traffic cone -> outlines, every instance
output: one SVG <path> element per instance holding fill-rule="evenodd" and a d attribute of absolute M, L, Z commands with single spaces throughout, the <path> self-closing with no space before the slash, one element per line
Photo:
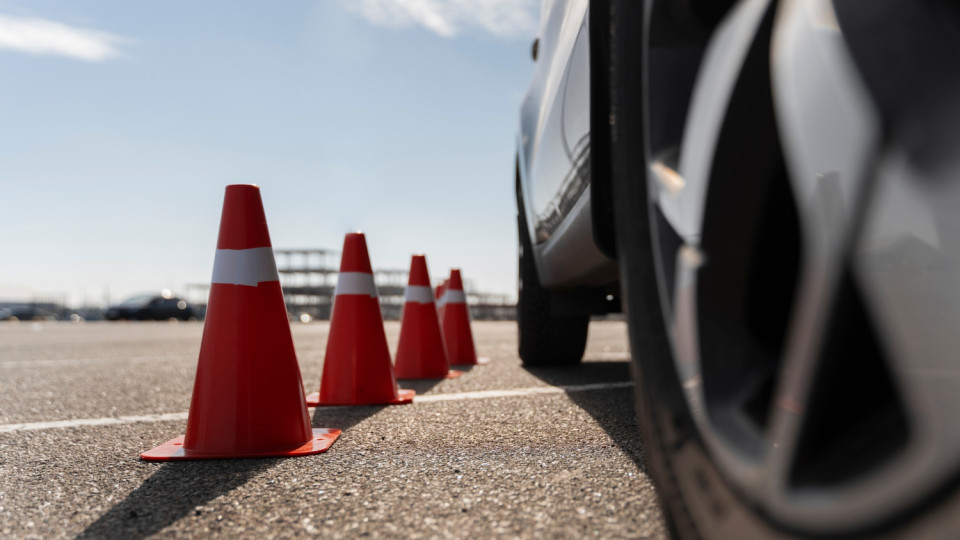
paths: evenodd
<path fill-rule="evenodd" d="M 335 294 L 321 383 L 320 392 L 308 395 L 307 402 L 308 406 L 401 404 L 412 402 L 415 392 L 411 390 L 398 390 L 385 334 L 382 316 L 364 235 L 358 232 L 346 234 Z"/>
<path fill-rule="evenodd" d="M 340 429 L 311 429 L 302 383 L 259 191 L 256 185 L 229 185 L 226 189 L 208 304 L 186 434 L 140 455 L 147 461 L 223 458 L 276 457 L 314 454 L 327 450 L 340 435 Z"/>
<path fill-rule="evenodd" d="M 430 285 L 425 256 L 420 254 L 412 256 L 408 285 L 405 290 L 405 301 L 401 318 L 401 326 L 395 367 L 397 379 L 432 379 L 455 378 L 462 375 L 462 371 L 450 370 L 445 347 L 443 341 L 433 291 Z"/>
<path fill-rule="evenodd" d="M 472 335 L 469 310 L 466 301 L 460 270 L 452 269 L 449 279 L 445 282 L 440 311 L 442 315 L 442 326 L 444 338 L 449 360 L 451 365 L 466 365 L 487 364 L 491 359 L 483 357 L 478 359 Z"/>
<path fill-rule="evenodd" d="M 438 314 L 438 318 L 442 326 L 443 316 L 444 294 L 446 292 L 447 284 L 447 280 L 444 278 L 436 288 L 435 293 L 435 300 Z M 449 354 L 448 357 L 449 360 Z"/>

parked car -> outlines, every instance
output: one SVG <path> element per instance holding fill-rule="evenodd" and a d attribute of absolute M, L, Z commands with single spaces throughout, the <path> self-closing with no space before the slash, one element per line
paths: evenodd
<path fill-rule="evenodd" d="M 117 305 L 109 307 L 104 316 L 108 320 L 167 320 L 171 319 L 190 320 L 197 318 L 195 310 L 186 300 L 170 295 L 141 295 L 132 297 Z"/>
<path fill-rule="evenodd" d="M 627 313 L 639 421 L 649 465 L 672 529 L 683 538 L 738 538 L 891 534 L 897 537 L 960 537 L 960 422 L 960 240 L 960 33 L 960 8 L 951 1 L 731 0 L 546 0 L 534 49 L 535 71 L 521 110 L 516 167 L 520 282 L 518 308 L 520 356 L 530 365 L 576 364 L 583 354 L 590 315 L 622 308 Z"/>
<path fill-rule="evenodd" d="M 46 309 L 30 305 L 23 305 L 0 309 L 0 321 L 53 321 L 58 320 L 58 315 Z"/>

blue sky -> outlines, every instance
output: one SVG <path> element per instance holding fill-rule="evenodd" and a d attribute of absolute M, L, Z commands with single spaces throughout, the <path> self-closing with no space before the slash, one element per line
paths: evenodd
<path fill-rule="evenodd" d="M 0 2 L 0 247 L 0 299 L 56 292 L 67 293 L 72 304 L 103 302 L 107 288 L 113 301 L 137 292 L 208 282 L 211 271 L 224 186 L 231 183 L 260 184 L 274 246 L 340 248 L 345 231 L 366 231 L 374 267 L 406 268 L 411 252 L 425 251 L 434 277 L 457 265 L 481 290 L 516 293 L 516 239 L 512 183 L 517 112 L 532 69 L 528 48 L 536 30 L 537 0 L 328 0 L 272 2 L 130 2 L 118 0 L 63 2 Z"/>

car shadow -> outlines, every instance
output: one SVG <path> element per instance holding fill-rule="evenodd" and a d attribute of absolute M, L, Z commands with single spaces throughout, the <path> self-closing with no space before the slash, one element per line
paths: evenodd
<path fill-rule="evenodd" d="M 628 386 L 607 389 L 600 391 L 566 391 L 568 398 L 593 418 L 612 440 L 641 470 L 645 470 L 645 461 L 641 439 L 635 415 L 633 388 Z M 576 366 L 554 367 L 524 366 L 525 370 L 550 385 L 563 387 L 595 384 L 632 382 L 629 361 L 592 361 L 588 359 Z"/>
<path fill-rule="evenodd" d="M 136 489 L 79 534 L 77 538 L 144 538 L 155 534 L 191 513 L 201 516 L 205 504 L 241 486 L 277 465 L 283 459 L 315 459 L 317 455 L 293 458 L 261 458 L 168 462 L 163 464 Z M 332 427 L 345 431 L 382 410 L 383 406 L 315 408 L 311 422 L 313 427 Z"/>

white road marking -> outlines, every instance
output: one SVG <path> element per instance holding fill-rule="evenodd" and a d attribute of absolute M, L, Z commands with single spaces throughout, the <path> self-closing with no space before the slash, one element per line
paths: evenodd
<path fill-rule="evenodd" d="M 196 354 L 192 355 L 179 355 L 121 358 L 123 357 L 101 358 L 55 359 L 22 360 L 12 361 L 0 361 L 0 368 L 7 367 L 61 367 L 65 366 L 95 364 L 111 362 L 148 362 L 178 360 L 186 360 L 196 361 Z M 587 355 L 586 359 L 619 360 L 630 360 L 629 352 L 601 352 Z"/>
<path fill-rule="evenodd" d="M 124 416 L 89 419 L 81 419 L 58 421 L 41 422 L 0 425 L 0 433 L 27 431 L 86 426 L 99 426 L 135 423 L 170 421 L 175 420 L 186 420 L 188 413 L 170 413 L 135 416 Z"/>
<path fill-rule="evenodd" d="M 428 403 L 446 401 L 454 401 L 526 396 L 550 394 L 557 394 L 569 392 L 580 392 L 633 387 L 633 382 L 614 382 L 612 383 L 601 383 L 565 386 L 532 387 L 518 389 L 477 391 L 456 393 L 438 394 L 431 394 L 414 397 L 414 403 Z"/>
<path fill-rule="evenodd" d="M 189 357 L 186 355 L 173 355 L 169 356 L 138 357 L 122 358 L 90 358 L 68 359 L 50 359 L 7 361 L 0 361 L 0 367 L 60 367 L 78 365 L 84 365 L 113 362 L 151 362 L 177 360 L 183 359 Z M 196 359 L 192 356 L 189 358 L 195 361 Z"/>
<path fill-rule="evenodd" d="M 586 392 L 633 387 L 633 382 L 617 382 L 562 386 L 535 387 L 501 390 L 492 390 L 439 394 L 432 394 L 415 397 L 414 404 L 448 401 L 456 401 L 557 394 L 572 392 Z M 4 433 L 76 427 L 113 425 L 136 423 L 147 423 L 180 420 L 187 420 L 187 412 L 135 416 L 122 416 L 101 418 L 10 424 L 0 425 L 0 433 Z"/>
<path fill-rule="evenodd" d="M 631 359 L 629 351 L 620 352 L 608 351 L 610 352 L 604 351 L 606 352 L 592 353 L 585 355 L 585 360 L 593 359 L 616 360 L 629 360 Z"/>

